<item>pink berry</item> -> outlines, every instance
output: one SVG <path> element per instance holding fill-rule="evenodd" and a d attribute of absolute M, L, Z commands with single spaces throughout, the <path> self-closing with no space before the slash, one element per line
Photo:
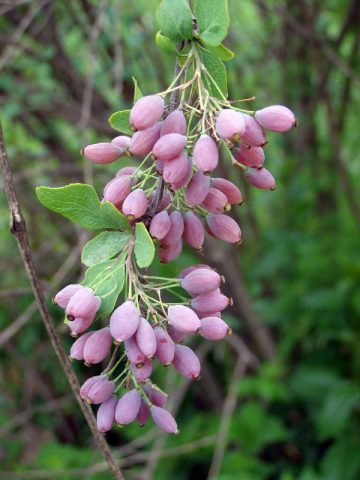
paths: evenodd
<path fill-rule="evenodd" d="M 66 314 L 69 320 L 72 320 L 79 317 L 84 318 L 88 317 L 93 319 L 96 313 L 99 309 L 101 304 L 101 299 L 95 295 L 92 289 L 84 287 L 76 292 L 70 299 L 67 305 L 66 310 Z"/>
<path fill-rule="evenodd" d="M 156 341 L 157 346 L 156 351 L 156 357 L 159 362 L 166 366 L 171 364 L 173 360 L 174 354 L 174 343 L 167 331 L 158 326 L 154 328 L 154 330 Z"/>
<path fill-rule="evenodd" d="M 129 176 L 133 174 L 134 174 L 137 169 L 137 167 L 135 166 L 127 166 L 118 170 L 117 174 L 116 172 L 116 177 L 123 176 Z"/>
<path fill-rule="evenodd" d="M 236 222 L 230 217 L 226 215 L 222 214 L 215 215 L 210 213 L 207 217 L 207 223 L 209 228 L 211 232 L 215 237 L 228 243 L 239 243 L 241 240 L 241 232 L 240 228 Z"/>
<path fill-rule="evenodd" d="M 58 292 L 54 298 L 54 303 L 65 309 L 67 306 L 72 296 L 80 290 L 84 288 L 82 285 L 78 284 L 72 284 L 68 285 Z"/>
<path fill-rule="evenodd" d="M 167 433 L 177 434 L 178 430 L 176 422 L 172 415 L 164 408 L 158 407 L 153 405 L 150 408 L 151 415 L 155 424 L 162 430 Z"/>
<path fill-rule="evenodd" d="M 199 377 L 201 368 L 199 360 L 197 356 L 189 347 L 182 345 L 176 345 L 175 349 L 175 353 L 173 363 L 174 367 L 178 373 L 192 380 L 195 380 Z"/>
<path fill-rule="evenodd" d="M 239 141 L 245 132 L 246 127 L 244 118 L 241 112 L 236 111 L 231 109 L 224 109 L 220 111 L 220 112 L 216 121 L 216 130 L 218 135 L 223 138 L 233 141 Z"/>
<path fill-rule="evenodd" d="M 152 237 L 161 240 L 167 235 L 170 229 L 171 225 L 171 221 L 168 214 L 166 210 L 163 210 L 155 215 L 151 221 L 149 231 Z"/>
<path fill-rule="evenodd" d="M 170 228 L 167 234 L 162 240 L 162 245 L 166 245 L 170 246 L 177 242 L 182 236 L 184 229 L 184 222 L 181 213 L 176 210 L 169 215 L 170 222 Z"/>
<path fill-rule="evenodd" d="M 129 338 L 124 341 L 125 351 L 129 362 L 133 364 L 139 368 L 143 365 L 146 359 L 145 355 L 143 353 L 138 346 L 136 340 L 136 335 L 133 335 L 133 336 Z"/>
<path fill-rule="evenodd" d="M 181 343 L 183 340 L 186 334 L 183 332 L 181 332 L 173 327 L 172 325 L 169 325 L 167 331 L 168 329 L 168 332 L 173 341 L 177 343 Z"/>
<path fill-rule="evenodd" d="M 143 383 L 147 381 L 150 376 L 152 372 L 152 363 L 150 360 L 146 359 L 145 360 L 142 364 L 143 365 L 138 365 L 138 366 L 131 363 L 130 367 L 138 383 Z"/>
<path fill-rule="evenodd" d="M 165 161 L 158 159 L 156 159 L 156 172 L 161 175 L 163 174 L 165 163 Z"/>
<path fill-rule="evenodd" d="M 183 237 L 192 248 L 199 250 L 201 249 L 204 242 L 204 228 L 203 223 L 196 214 L 190 211 L 183 214 L 184 224 L 184 228 Z"/>
<path fill-rule="evenodd" d="M 211 178 L 211 186 L 225 194 L 227 198 L 228 204 L 241 204 L 243 201 L 241 192 L 235 184 L 228 180 L 223 178 Z"/>
<path fill-rule="evenodd" d="M 188 158 L 185 152 L 182 153 L 170 161 L 166 162 L 165 163 L 163 171 L 163 177 L 166 183 L 171 184 L 175 184 L 183 179 L 186 175 L 188 171 L 189 161 L 188 163 Z"/>
<path fill-rule="evenodd" d="M 285 132 L 296 126 L 297 121 L 292 111 L 287 108 L 287 107 L 279 105 L 275 105 L 264 108 L 260 110 L 255 113 L 255 118 L 260 125 L 265 128 L 272 131 L 277 132 Z"/>
<path fill-rule="evenodd" d="M 95 376 L 91 377 L 84 382 L 80 389 L 80 395 L 81 399 L 86 400 L 87 398 L 88 393 L 91 387 L 97 382 L 105 377 L 98 375 L 99 376 Z"/>
<path fill-rule="evenodd" d="M 84 348 L 85 344 L 89 338 L 95 332 L 89 332 L 80 336 L 73 344 L 70 351 L 70 358 L 72 359 L 79 360 L 79 361 L 84 359 Z"/>
<path fill-rule="evenodd" d="M 156 350 L 156 339 L 155 334 L 153 328 L 149 322 L 145 318 L 140 318 L 139 325 L 136 334 L 136 341 L 139 348 L 146 357 L 146 358 L 151 359 L 154 357 Z"/>
<path fill-rule="evenodd" d="M 159 123 L 157 123 L 152 126 L 144 130 L 140 130 L 135 133 L 131 139 L 130 147 L 130 151 L 133 156 L 144 156 L 150 153 L 153 147 L 159 138 L 160 136 L 160 129 L 161 127 Z"/>
<path fill-rule="evenodd" d="M 116 407 L 115 414 L 115 418 L 116 422 L 120 425 L 126 425 L 134 421 L 137 416 L 140 409 L 141 403 L 141 397 L 139 393 L 135 388 L 122 396 L 119 400 Z"/>
<path fill-rule="evenodd" d="M 85 344 L 83 353 L 85 362 L 89 365 L 96 364 L 102 362 L 108 355 L 111 349 L 112 341 L 112 337 L 109 329 L 110 328 L 106 327 L 94 332 L 90 337 Z"/>
<path fill-rule="evenodd" d="M 110 331 L 113 338 L 118 342 L 120 342 L 128 339 L 134 335 L 140 323 L 140 319 L 138 311 L 135 305 L 132 301 L 127 301 L 115 309 L 110 318 Z"/>
<path fill-rule="evenodd" d="M 122 206 L 122 211 L 125 216 L 130 220 L 137 219 L 143 216 L 147 210 L 148 204 L 146 195 L 144 191 L 140 188 L 132 191 L 125 199 Z"/>
<path fill-rule="evenodd" d="M 113 393 L 114 389 L 114 384 L 104 376 L 99 376 L 94 384 L 92 384 L 87 393 L 87 401 L 94 404 L 104 403 Z"/>
<path fill-rule="evenodd" d="M 159 407 L 165 407 L 166 405 L 168 396 L 163 392 L 156 388 L 155 386 L 145 385 L 144 390 L 146 394 L 150 400 L 153 404 Z"/>
<path fill-rule="evenodd" d="M 83 153 L 86 158 L 94 163 L 99 164 L 106 164 L 111 163 L 118 159 L 123 153 L 123 149 L 111 143 L 96 143 L 98 144 L 89 145 L 83 149 Z"/>
<path fill-rule="evenodd" d="M 228 200 L 225 194 L 216 188 L 210 187 L 208 194 L 204 200 L 201 205 L 207 210 L 212 213 L 218 214 L 224 212 L 224 210 L 228 210 L 229 206 Z"/>
<path fill-rule="evenodd" d="M 212 317 L 206 317 L 201 319 L 201 326 L 200 335 L 205 338 L 209 340 L 220 340 L 231 334 L 231 330 L 227 324 L 221 319 L 216 317 L 210 316 Z"/>
<path fill-rule="evenodd" d="M 96 419 L 97 423 L 97 428 L 102 434 L 112 429 L 115 419 L 115 412 L 118 400 L 117 400 L 116 396 L 111 396 L 110 398 L 101 404 L 98 410 Z"/>
<path fill-rule="evenodd" d="M 141 403 L 139 411 L 136 417 L 136 420 L 139 426 L 141 427 L 145 425 L 150 415 L 150 410 L 146 403 L 143 399 L 141 399 Z"/>
<path fill-rule="evenodd" d="M 192 162 L 192 158 L 188 156 L 188 167 L 186 173 L 176 182 L 170 184 L 171 189 L 174 190 L 178 190 L 184 186 L 188 183 L 192 175 L 192 166 L 193 168 Z"/>
<path fill-rule="evenodd" d="M 243 165 L 251 167 L 261 168 L 265 160 L 265 156 L 263 148 L 259 147 L 248 147 L 242 144 L 237 148 L 233 149 L 233 153 L 235 160 Z"/>
<path fill-rule="evenodd" d="M 183 305 L 177 305 L 168 307 L 168 313 L 169 323 L 177 330 L 184 333 L 196 333 L 200 326 L 200 321 L 198 317 L 194 311 L 190 308 Z"/>
<path fill-rule="evenodd" d="M 259 169 L 254 168 L 250 168 L 246 171 L 245 176 L 249 183 L 257 188 L 267 190 L 275 190 L 275 181 L 272 175 L 267 169 L 263 168 Z"/>
<path fill-rule="evenodd" d="M 133 128 L 137 130 L 143 130 L 150 127 L 158 121 L 162 117 L 164 109 L 164 100 L 160 97 L 156 95 L 151 95 L 149 96 L 145 96 L 141 98 L 136 102 L 131 111 L 130 116 L 130 123 Z"/>
<path fill-rule="evenodd" d="M 156 143 L 153 148 L 153 153 L 156 158 L 165 161 L 169 161 L 181 154 L 186 146 L 187 141 L 186 136 L 175 133 L 171 133 L 160 137 Z"/>
<path fill-rule="evenodd" d="M 181 282 L 182 288 L 186 290 L 190 295 L 195 296 L 210 292 L 215 290 L 220 287 L 221 282 L 221 278 L 219 274 L 213 270 L 207 269 L 197 269 L 188 274 Z"/>
<path fill-rule="evenodd" d="M 88 329 L 92 323 L 94 319 L 94 317 L 88 317 L 84 318 L 78 317 L 71 321 L 69 325 L 71 333 L 72 336 L 76 336 L 81 333 L 82 333 Z"/>
<path fill-rule="evenodd" d="M 199 312 L 211 314 L 212 312 L 221 311 L 228 307 L 230 302 L 229 298 L 222 294 L 217 290 L 215 290 L 198 296 L 192 299 L 191 304 L 192 308 Z"/>
<path fill-rule="evenodd" d="M 186 120 L 184 115 L 181 110 L 177 109 L 169 114 L 165 119 L 161 131 L 161 136 L 163 136 L 172 133 L 177 133 L 182 135 L 186 135 Z"/>
<path fill-rule="evenodd" d="M 118 136 L 113 139 L 112 138 L 111 144 L 123 149 L 123 150 L 127 150 L 128 149 L 130 145 L 131 139 L 130 137 L 121 135 L 122 136 Z"/>
<path fill-rule="evenodd" d="M 192 265 L 184 269 L 178 276 L 178 278 L 182 279 L 186 277 L 189 273 L 198 269 L 205 269 L 214 270 L 213 268 L 205 264 L 194 264 L 196 265 Z"/>
<path fill-rule="evenodd" d="M 186 197 L 189 207 L 194 207 L 201 204 L 204 200 L 209 192 L 210 186 L 210 177 L 206 176 L 200 170 L 194 174 L 187 187 L 186 192 Z"/>
<path fill-rule="evenodd" d="M 216 142 L 208 135 L 205 134 L 200 136 L 196 143 L 194 147 L 193 154 L 193 159 L 194 163 L 198 166 L 200 171 L 207 173 L 213 171 L 217 167 L 219 159 L 219 154 Z"/>
<path fill-rule="evenodd" d="M 181 238 L 174 243 L 170 245 L 165 245 L 161 243 L 159 245 L 158 249 L 158 253 L 160 260 L 161 263 L 167 263 L 176 259 L 181 253 L 183 245 L 182 239 Z"/>
<path fill-rule="evenodd" d="M 120 207 L 125 199 L 131 192 L 131 180 L 129 176 L 123 176 L 119 177 L 116 177 L 113 181 L 109 183 L 107 187 L 104 191 L 103 200 L 112 202 L 116 207 Z"/>
<path fill-rule="evenodd" d="M 259 123 L 255 120 L 253 116 L 247 114 L 243 114 L 243 119 L 244 117 L 246 127 L 245 132 L 242 136 L 241 141 L 246 144 L 250 146 L 259 147 L 264 146 L 267 142 L 265 132 Z"/>

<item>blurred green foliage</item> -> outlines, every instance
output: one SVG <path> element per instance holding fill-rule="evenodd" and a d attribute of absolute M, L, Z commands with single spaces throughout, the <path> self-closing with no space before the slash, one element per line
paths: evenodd
<path fill-rule="evenodd" d="M 237 56 L 227 64 L 230 98 L 246 98 L 256 94 L 256 107 L 284 102 L 293 108 L 299 119 L 299 128 L 285 136 L 269 135 L 266 164 L 278 181 L 275 193 L 250 190 L 235 171 L 228 169 L 228 175 L 242 186 L 247 202 L 234 213 L 240 218 L 245 240 L 236 258 L 256 311 L 275 340 L 277 356 L 275 361 L 263 361 L 257 371 L 251 371 L 236 384 L 237 406 L 232 417 L 224 459 L 218 480 L 355 480 L 360 478 L 360 387 L 360 295 L 359 204 L 360 167 L 358 126 L 360 63 L 358 43 L 358 3 L 344 0 L 264 2 L 230 0 L 231 33 L 225 43 Z M 93 178 L 98 193 L 119 166 L 84 168 L 78 152 L 83 145 L 112 137 L 106 120 L 113 111 L 131 106 L 134 76 L 145 94 L 164 90 L 172 77 L 173 57 L 160 52 L 155 43 L 154 13 L 158 0 L 109 0 L 93 57 L 89 38 L 99 2 L 95 1 L 54 2 L 42 11 L 36 11 L 36 2 L 12 9 L 0 18 L 2 52 L 22 18 L 34 9 L 33 26 L 27 29 L 0 74 L 1 118 L 21 203 L 25 210 L 36 263 L 45 286 L 53 293 L 49 283 L 79 239 L 80 231 L 40 206 L 33 191 L 36 185 L 60 186 L 73 181 Z M 87 428 L 73 399 L 67 397 L 69 390 L 49 343 L 37 313 L 0 351 L 0 470 L 49 470 L 48 479 L 69 480 L 84 476 L 60 471 L 88 467 L 102 459 L 94 452 Z M 178 414 L 181 435 L 166 439 L 165 451 L 217 433 L 221 409 L 203 390 L 201 382 L 191 387 Z M 213 443 L 189 451 L 160 458 L 154 477 L 158 480 L 206 479 L 214 447 Z M 1 193 L 0 216 L 2 289 L 28 288 L 14 240 L 8 233 L 8 215 L 5 200 Z M 235 361 L 229 345 L 218 345 L 207 357 L 221 399 L 226 395 Z M 26 291 L 20 296 L 1 297 L 0 327 L 3 332 L 31 305 L 32 295 Z M 149 425 L 142 432 L 134 425 L 107 436 L 114 449 L 148 433 Z M 83 97 L 90 71 L 94 73 L 93 107 L 88 121 L 82 123 Z M 188 250 L 175 264 L 153 269 L 173 276 L 197 258 Z M 236 332 L 251 346 L 248 326 L 232 313 L 227 318 Z M 64 278 L 62 284 L 75 280 L 81 275 L 80 251 Z M 319 43 L 306 37 L 288 21 L 289 17 L 321 39 Z M 42 404 L 65 397 L 59 408 L 44 412 Z M 328 60 L 328 48 L 352 70 L 349 77 L 338 60 Z M 90 480 L 110 478 L 105 472 L 86 474 Z M 73 365 L 83 379 L 90 371 L 79 365 Z M 53 317 L 61 324 L 61 313 L 51 305 Z M 71 342 L 63 329 L 64 343 L 69 350 Z M 130 467 L 132 472 L 142 472 L 143 464 Z M 344 24 L 347 29 L 339 44 L 338 37 Z M 329 125 L 330 111 L 339 124 Z M 116 45 L 121 57 L 115 67 Z M 122 92 L 116 86 L 117 74 L 121 80 Z M 163 372 L 154 372 L 161 384 Z M 347 12 L 355 5 L 347 25 Z"/>

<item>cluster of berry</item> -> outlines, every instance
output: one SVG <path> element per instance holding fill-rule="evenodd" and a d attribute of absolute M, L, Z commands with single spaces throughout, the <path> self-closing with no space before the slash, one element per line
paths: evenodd
<path fill-rule="evenodd" d="M 90 403 L 101 404 L 97 416 L 98 429 L 103 432 L 108 431 L 115 421 L 122 426 L 135 420 L 143 426 L 150 414 L 156 423 L 164 432 L 177 433 L 176 422 L 165 408 L 167 396 L 150 381 L 154 357 L 165 366 L 173 366 L 178 373 L 192 380 L 198 379 L 200 372 L 200 361 L 191 348 L 180 344 L 186 335 L 197 333 L 208 340 L 221 340 L 232 331 L 221 318 L 221 311 L 226 308 L 230 301 L 227 297 L 220 293 L 220 286 L 224 279 L 208 265 L 195 265 L 184 270 L 175 282 L 192 296 L 191 307 L 181 304 L 168 306 L 167 312 L 154 312 L 154 326 L 142 316 L 140 310 L 132 300 L 127 300 L 114 310 L 110 318 L 109 326 L 82 334 L 73 344 L 70 353 L 70 359 L 83 360 L 87 366 L 100 363 L 110 354 L 113 345 L 124 344 L 124 352 L 116 367 L 120 364 L 123 368 L 119 377 L 109 380 L 115 369 L 111 368 L 102 374 L 88 379 L 83 385 L 80 392 L 82 398 Z M 54 302 L 65 310 L 71 331 L 74 336 L 85 331 L 93 321 L 101 302 L 91 289 L 78 285 L 68 285 L 55 296 Z M 129 384 L 130 378 L 136 387 L 118 400 L 114 393 L 125 381 Z"/>
<path fill-rule="evenodd" d="M 123 156 L 144 157 L 137 167 L 129 166 L 120 169 L 104 188 L 103 199 L 110 202 L 126 216 L 131 226 L 142 221 L 154 240 L 158 241 L 158 256 L 165 263 L 174 259 L 181 253 L 184 239 L 194 249 L 202 249 L 206 230 L 211 236 L 229 243 L 241 242 L 241 228 L 227 213 L 233 205 L 243 203 L 242 195 L 237 186 L 225 178 L 211 177 L 220 160 L 220 144 L 224 143 L 233 156 L 233 162 L 242 168 L 249 183 L 260 189 L 274 189 L 275 182 L 270 172 L 263 167 L 265 157 L 263 148 L 266 143 L 265 129 L 280 132 L 287 131 L 297 123 L 293 113 L 284 106 L 271 106 L 255 112 L 241 111 L 228 104 L 198 123 L 198 129 L 191 128 L 191 114 L 188 122 L 182 109 L 174 110 L 165 117 L 165 103 L 160 95 L 140 97 L 130 112 L 130 126 L 135 133 L 130 137 L 122 135 L 115 138 L 109 143 L 99 143 L 85 147 L 83 153 L 91 162 L 103 164 L 111 163 Z M 102 374 L 88 379 L 81 388 L 81 397 L 90 403 L 101 404 L 97 415 L 98 429 L 103 432 L 112 428 L 114 422 L 124 425 L 136 420 L 142 426 L 151 414 L 155 423 L 165 432 L 177 433 L 176 421 L 165 407 L 168 396 L 150 381 L 154 358 L 167 367 L 172 365 L 179 374 L 193 380 L 200 376 L 200 361 L 192 349 L 181 344 L 186 335 L 199 334 L 208 340 L 220 340 L 231 333 L 229 326 L 221 319 L 221 312 L 233 301 L 221 293 L 220 287 L 224 279 L 208 265 L 195 265 L 182 272 L 177 279 L 145 276 L 134 265 L 130 248 L 127 262 L 129 290 L 125 293 L 127 300 L 112 312 L 109 325 L 99 330 L 84 333 L 93 322 L 102 300 L 89 288 L 79 285 L 69 285 L 56 295 L 55 302 L 65 309 L 71 332 L 74 336 L 83 333 L 71 347 L 71 358 L 84 361 L 88 365 L 101 363 L 108 357 L 114 343 L 116 346 L 111 361 Z M 171 292 L 181 286 L 192 298 L 176 294 L 180 300 L 173 304 L 162 301 L 161 291 Z M 124 385 L 129 391 L 118 399 L 116 394 Z M 124 346 L 122 355 L 117 356 L 120 345 Z M 122 373 L 115 374 L 119 367 Z"/>
<path fill-rule="evenodd" d="M 154 161 L 150 170 L 142 172 L 140 168 L 126 167 L 119 170 L 116 176 L 105 186 L 103 199 L 111 202 L 118 208 L 132 221 L 143 217 L 154 198 L 154 190 L 150 188 L 147 192 L 142 187 L 154 171 L 164 179 L 166 189 L 157 208 L 156 215 L 151 219 L 150 234 L 159 241 L 158 253 L 162 262 L 172 261 L 181 253 L 184 240 L 195 249 L 202 249 L 205 228 L 210 235 L 229 243 L 237 243 L 241 241 L 241 230 L 237 223 L 224 212 L 229 212 L 231 205 L 243 203 L 242 194 L 236 185 L 224 178 L 211 178 L 209 174 L 215 170 L 219 162 L 219 149 L 215 139 L 224 139 L 231 149 L 235 163 L 245 168 L 245 178 L 254 186 L 261 189 L 275 189 L 275 181 L 270 172 L 263 167 L 265 156 L 263 148 L 267 142 L 264 128 L 277 132 L 285 132 L 297 124 L 294 115 L 288 108 L 281 106 L 271 106 L 258 111 L 252 115 L 231 109 L 222 109 L 217 116 L 212 138 L 209 134 L 201 134 L 195 141 L 187 134 L 187 123 L 183 112 L 179 109 L 172 112 L 163 121 L 159 121 L 164 113 L 164 103 L 161 97 L 153 95 L 138 99 L 131 111 L 130 117 L 131 127 L 136 131 L 132 137 L 118 136 L 109 143 L 100 143 L 87 146 L 83 151 L 84 155 L 94 163 L 110 163 L 125 155 L 149 157 Z M 202 218 L 207 221 L 204 229 Z M 172 213 L 168 213 L 169 208 L 173 209 Z"/>

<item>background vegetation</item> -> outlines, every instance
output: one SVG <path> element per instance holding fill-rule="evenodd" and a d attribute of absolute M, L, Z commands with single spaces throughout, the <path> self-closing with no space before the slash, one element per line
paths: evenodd
<path fill-rule="evenodd" d="M 289 105 L 300 119 L 298 128 L 284 136 L 270 135 L 266 164 L 278 180 L 276 192 L 258 192 L 244 184 L 238 171 L 222 167 L 241 186 L 247 202 L 234 210 L 245 235 L 241 248 L 209 243 L 204 256 L 227 277 L 226 288 L 236 303 L 227 317 L 235 332 L 229 344 L 197 345 L 203 357 L 203 379 L 190 387 L 185 381 L 175 385 L 170 370 L 166 381 L 171 386 L 181 435 L 163 438 L 150 424 L 141 431 L 134 425 L 106 436 L 114 451 L 121 456 L 127 478 L 168 480 L 207 479 L 210 465 L 218 480 L 354 480 L 360 478 L 360 347 L 360 195 L 359 117 L 360 97 L 360 3 L 356 0 L 254 0 L 230 1 L 231 29 L 226 45 L 238 54 L 228 65 L 230 98 L 256 97 L 256 107 L 279 103 Z M 81 274 L 79 256 L 88 234 L 40 206 L 33 191 L 36 185 L 60 186 L 73 181 L 94 182 L 99 192 L 111 176 L 111 168 L 84 164 L 78 150 L 85 144 L 108 140 L 114 135 L 106 121 L 111 112 L 131 105 L 134 75 L 146 95 L 165 89 L 172 76 L 173 58 L 161 53 L 155 45 L 154 13 L 158 0 L 57 0 L 4 0 L 0 2 L 0 89 L 1 117 L 19 198 L 24 208 L 37 267 L 49 299 L 59 287 L 78 279 Z M 0 198 L 1 273 L 0 308 L 0 478 L 73 480 L 83 478 L 100 480 L 109 478 L 79 410 L 53 352 L 34 303 L 13 237 L 9 234 L 7 206 L 2 192 Z M 169 275 L 197 260 L 190 249 L 176 262 L 162 269 Z M 58 309 L 51 307 L 67 348 L 72 345 Z M 76 369 L 82 379 L 90 374 L 86 367 L 76 364 Z M 244 374 L 244 358 L 251 362 Z"/>

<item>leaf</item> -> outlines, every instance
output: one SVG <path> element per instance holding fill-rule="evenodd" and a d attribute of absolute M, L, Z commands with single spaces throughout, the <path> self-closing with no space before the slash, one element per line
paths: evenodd
<path fill-rule="evenodd" d="M 223 45 L 220 45 L 216 47 L 212 47 L 208 45 L 205 45 L 205 48 L 215 55 L 219 57 L 220 59 L 224 61 L 228 61 L 233 59 L 235 55 L 235 53 Z"/>
<path fill-rule="evenodd" d="M 112 229 L 119 230 L 129 230 L 129 225 L 127 219 L 118 211 L 112 203 L 108 202 L 100 202 L 96 192 L 91 185 L 77 183 L 58 188 L 53 188 L 41 186 L 36 188 L 36 194 L 40 202 L 50 210 L 60 214 L 77 224 L 87 229 L 92 230 Z"/>
<path fill-rule="evenodd" d="M 131 232 L 122 232 L 106 231 L 101 233 L 94 238 L 87 242 L 83 249 L 81 257 L 83 263 L 87 266 L 91 266 L 109 259 L 111 258 L 121 251 L 128 243 L 132 237 Z"/>
<path fill-rule="evenodd" d="M 91 267 L 86 271 L 84 280 L 82 281 L 82 285 L 92 288 L 97 296 L 101 297 L 102 301 L 100 309 L 98 313 L 99 317 L 104 317 L 110 314 L 113 310 L 116 304 L 117 299 L 123 288 L 124 284 L 124 267 L 125 255 L 118 258 L 99 263 Z"/>
<path fill-rule="evenodd" d="M 162 0 L 156 12 L 156 17 L 159 28 L 164 35 L 175 42 L 190 39 L 193 37 L 192 30 L 193 32 L 192 14 L 189 6 L 187 0 Z"/>
<path fill-rule="evenodd" d="M 177 51 L 176 44 L 171 40 L 167 37 L 161 34 L 161 32 L 157 32 L 156 37 L 156 43 L 158 46 L 164 53 L 172 55 L 176 55 L 178 53 Z"/>
<path fill-rule="evenodd" d="M 140 268 L 145 268 L 151 265 L 155 254 L 155 249 L 153 241 L 148 232 L 144 224 L 145 223 L 137 223 L 136 226 L 134 251 L 137 264 Z"/>
<path fill-rule="evenodd" d="M 132 78 L 134 85 L 134 103 L 138 100 L 143 97 L 143 94 L 139 86 L 137 79 L 133 76 Z"/>
<path fill-rule="evenodd" d="M 212 96 L 219 98 L 224 97 L 226 98 L 228 93 L 227 88 L 227 75 L 225 66 L 220 58 L 216 55 L 207 50 L 201 48 L 199 51 L 202 62 L 207 71 L 209 75 L 204 72 L 202 77 L 206 87 Z"/>
<path fill-rule="evenodd" d="M 194 7 L 194 11 L 199 32 L 199 37 L 204 41 L 211 46 L 219 46 L 227 34 L 230 21 L 228 10 L 228 0 L 195 0 Z"/>
<path fill-rule="evenodd" d="M 124 134 L 128 135 L 132 135 L 133 131 L 131 130 L 129 116 L 130 118 L 130 110 L 124 110 L 113 113 L 109 118 L 109 122 L 112 128 Z"/>

